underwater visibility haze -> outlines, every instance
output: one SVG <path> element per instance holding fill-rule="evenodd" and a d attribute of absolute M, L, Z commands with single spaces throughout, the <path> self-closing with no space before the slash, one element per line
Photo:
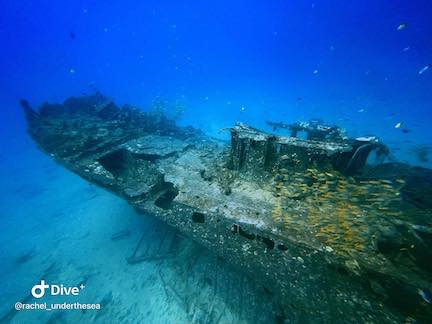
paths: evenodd
<path fill-rule="evenodd" d="M 1 178 L 0 217 L 0 323 L 20 323 L 296 323 L 432 323 L 432 3 L 427 0 L 405 1 L 152 1 L 1 1 L 0 19 L 0 174 Z"/>

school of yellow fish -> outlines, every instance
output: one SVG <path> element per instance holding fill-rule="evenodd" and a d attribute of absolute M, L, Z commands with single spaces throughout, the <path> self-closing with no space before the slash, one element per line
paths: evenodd
<path fill-rule="evenodd" d="M 276 198 L 272 211 L 272 217 L 277 227 L 294 235 L 298 238 L 304 237 L 308 242 L 312 238 L 322 245 L 338 254 L 349 256 L 355 253 L 362 253 L 374 248 L 374 243 L 378 227 L 390 221 L 390 217 L 398 217 L 401 213 L 395 203 L 400 200 L 400 190 L 405 182 L 401 179 L 395 181 L 383 180 L 376 180 L 358 181 L 351 177 L 347 177 L 336 171 L 326 172 L 319 171 L 314 168 L 309 168 L 304 172 L 290 172 L 286 169 L 282 168 L 277 171 L 275 178 L 274 194 Z"/>

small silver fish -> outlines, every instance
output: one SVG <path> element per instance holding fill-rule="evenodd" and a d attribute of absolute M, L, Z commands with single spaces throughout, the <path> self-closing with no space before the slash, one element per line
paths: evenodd
<path fill-rule="evenodd" d="M 420 75 L 427 71 L 431 66 L 430 64 L 429 64 L 425 66 L 417 72 L 419 73 L 418 74 Z"/>
<path fill-rule="evenodd" d="M 397 30 L 399 31 L 404 30 L 407 26 L 407 24 L 406 23 L 402 23 L 398 25 Z"/>
<path fill-rule="evenodd" d="M 420 296 L 421 296 L 423 300 L 429 304 L 432 304 L 432 299 L 430 291 L 426 289 L 418 289 L 418 292 Z"/>

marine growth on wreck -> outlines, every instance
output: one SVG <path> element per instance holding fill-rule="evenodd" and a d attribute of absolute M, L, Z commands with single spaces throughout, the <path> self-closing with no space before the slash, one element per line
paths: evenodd
<path fill-rule="evenodd" d="M 86 179 L 124 198 L 138 211 L 161 219 L 240 269 L 252 280 L 259 282 L 275 295 L 282 308 L 288 311 L 290 301 L 296 301 L 296 305 L 309 311 L 349 319 L 354 313 L 365 322 L 383 320 L 395 321 L 407 315 L 423 319 L 431 315 L 430 307 L 418 292 L 431 289 L 431 199 L 431 184 L 426 181 L 432 170 L 384 161 L 389 148 L 376 137 L 348 138 L 341 128 L 315 120 L 292 124 L 268 122 L 274 133 L 269 133 L 241 123 L 225 130 L 231 134 L 231 142 L 216 140 L 195 129 L 178 127 L 160 111 L 145 113 L 129 106 L 117 107 L 113 101 L 99 94 L 70 98 L 62 104 L 45 104 L 35 111 L 25 100 L 21 102 L 28 121 L 28 131 L 40 148 L 61 164 Z M 368 158 L 373 152 L 382 163 L 368 164 Z M 412 303 L 403 306 L 401 294 L 411 297 Z M 376 309 L 375 313 L 366 311 L 367 304 Z M 279 129 L 289 132 L 285 135 L 275 133 Z M 348 298 L 355 301 L 348 305 L 343 301 Z M 305 293 L 315 298 L 305 299 Z M 333 307 L 326 305 L 331 299 Z"/>

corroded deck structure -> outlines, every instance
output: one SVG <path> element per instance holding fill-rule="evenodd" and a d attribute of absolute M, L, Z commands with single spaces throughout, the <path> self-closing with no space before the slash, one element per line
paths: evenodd
<path fill-rule="evenodd" d="M 271 123 L 272 128 L 290 128 L 291 136 L 277 136 L 240 124 L 227 130 L 231 132 L 231 144 L 216 140 L 195 129 L 179 127 L 159 113 L 145 113 L 128 106 L 119 108 L 110 100 L 98 94 L 92 96 L 69 98 L 62 104 L 45 104 L 35 111 L 25 101 L 21 101 L 28 123 L 28 131 L 40 148 L 56 161 L 83 178 L 104 188 L 125 199 L 140 212 L 161 219 L 236 266 L 250 278 L 262 283 L 280 305 L 282 315 L 294 314 L 300 323 L 315 317 L 316 322 L 355 321 L 360 323 L 384 321 L 399 322 L 410 318 L 425 322 L 431 315 L 431 307 L 418 292 L 432 289 L 431 171 L 396 163 L 379 164 L 372 167 L 365 164 L 372 150 L 379 159 L 388 152 L 386 147 L 375 138 L 348 139 L 339 128 L 324 126 L 317 122 L 293 124 Z M 299 132 L 306 132 L 306 139 L 298 138 Z"/>

